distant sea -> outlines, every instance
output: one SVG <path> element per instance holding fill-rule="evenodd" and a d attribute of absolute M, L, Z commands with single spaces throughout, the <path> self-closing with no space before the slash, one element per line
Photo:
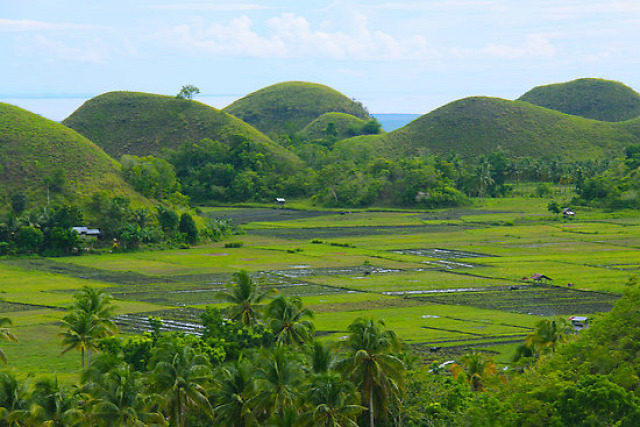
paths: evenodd
<path fill-rule="evenodd" d="M 402 127 L 421 116 L 421 114 L 372 114 L 380 123 L 384 131 L 389 132 Z"/>

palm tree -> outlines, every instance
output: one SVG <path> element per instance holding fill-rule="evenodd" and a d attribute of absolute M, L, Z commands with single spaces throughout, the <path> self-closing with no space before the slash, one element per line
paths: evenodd
<path fill-rule="evenodd" d="M 460 361 L 460 364 L 453 364 L 450 369 L 456 379 L 463 375 L 465 375 L 472 391 L 484 391 L 484 382 L 489 378 L 497 375 L 497 367 L 491 358 L 473 349 L 471 352 L 463 356 Z"/>
<path fill-rule="evenodd" d="M 118 328 L 112 320 L 116 307 L 112 303 L 113 297 L 109 294 L 88 286 L 85 286 L 74 296 L 75 300 L 72 306 L 73 311 L 85 313 L 92 315 L 98 323 L 101 323 L 104 328 L 112 335 L 118 332 Z"/>
<path fill-rule="evenodd" d="M 316 374 L 323 374 L 328 373 L 333 366 L 335 361 L 335 355 L 331 348 L 328 344 L 318 341 L 314 341 L 310 350 L 310 363 L 311 371 Z"/>
<path fill-rule="evenodd" d="M 282 415 L 285 409 L 295 407 L 301 395 L 299 388 L 303 379 L 303 372 L 302 365 L 295 354 L 285 347 L 276 347 L 270 350 L 257 361 L 254 373 L 256 395 L 251 398 L 251 403 L 255 408 L 257 418 L 269 418 L 272 414 Z"/>
<path fill-rule="evenodd" d="M 252 383 L 249 367 L 238 360 L 234 365 L 226 366 L 219 369 L 216 376 L 219 388 L 215 396 L 215 424 L 233 427 L 243 427 L 257 424 L 255 417 L 248 402 Z"/>
<path fill-rule="evenodd" d="M 313 426 L 334 427 L 344 426 L 357 427 L 356 419 L 362 411 L 366 408 L 357 404 L 360 398 L 352 383 L 348 381 L 344 381 L 342 377 L 336 373 L 326 373 L 313 378 L 306 395 L 306 401 L 312 408 L 302 416 L 303 425 Z"/>
<path fill-rule="evenodd" d="M 206 387 L 212 382 L 212 368 L 206 356 L 202 354 L 196 354 L 192 348 L 186 345 L 181 348 L 172 342 L 168 342 L 157 349 L 151 361 L 153 371 L 152 375 L 155 391 L 164 396 L 164 403 L 166 412 L 172 425 L 179 427 L 185 426 L 187 422 L 187 416 L 190 409 L 196 409 L 201 411 L 208 417 L 213 419 L 213 408 L 207 397 Z"/>
<path fill-rule="evenodd" d="M 6 326 L 13 324 L 10 319 L 6 317 L 0 319 L 0 339 L 12 342 L 18 342 L 16 336 L 10 332 Z M 0 359 L 7 365 L 7 358 L 3 351 L 0 347 Z"/>
<path fill-rule="evenodd" d="M 246 326 L 254 326 L 262 315 L 262 306 L 260 303 L 268 296 L 269 292 L 259 291 L 257 284 L 253 282 L 252 278 L 247 271 L 242 270 L 233 274 L 235 285 L 231 285 L 228 290 L 218 292 L 218 297 L 231 304 L 227 309 L 227 314 L 231 320 L 239 321 Z"/>
<path fill-rule="evenodd" d="M 64 317 L 61 325 L 67 329 L 61 333 L 63 345 L 67 347 L 61 352 L 63 354 L 71 350 L 81 350 L 82 369 L 84 372 L 86 365 L 85 358 L 91 359 L 91 352 L 97 348 L 98 341 L 109 334 L 101 324 L 95 322 L 92 316 L 85 313 L 77 313 L 73 312 Z"/>
<path fill-rule="evenodd" d="M 557 318 L 553 319 L 544 319 L 536 323 L 534 332 L 526 338 L 525 342 L 527 346 L 531 348 L 536 358 L 543 354 L 550 353 L 554 353 L 557 346 L 567 340 L 571 331 L 571 327 L 568 321 L 563 318 Z"/>
<path fill-rule="evenodd" d="M 160 396 L 147 393 L 147 388 L 142 373 L 135 371 L 128 363 L 121 363 L 112 370 L 102 375 L 98 382 L 91 382 L 86 385 L 85 389 L 91 397 L 88 404 L 93 425 L 112 427 L 125 426 L 166 425 L 163 415 L 159 409 L 162 400 Z"/>
<path fill-rule="evenodd" d="M 50 427 L 60 427 L 73 425 L 77 425 L 85 419 L 85 413 L 79 408 L 77 399 L 68 386 L 59 383 L 57 377 L 52 378 L 54 379 L 46 378 L 37 379 L 31 394 L 31 399 L 30 420 L 39 425 Z"/>
<path fill-rule="evenodd" d="M 360 391 L 363 403 L 369 409 L 369 426 L 374 427 L 376 417 L 386 416 L 386 410 L 390 401 L 398 399 L 404 389 L 404 375 L 405 367 L 403 363 L 396 355 L 401 345 L 397 335 L 392 330 L 384 330 L 384 322 L 380 320 L 376 322 L 370 319 L 357 318 L 348 328 L 349 335 L 342 345 L 345 353 L 344 357 L 338 361 L 337 368 L 349 377 Z"/>
<path fill-rule="evenodd" d="M 62 327 L 67 329 L 60 334 L 63 338 L 63 343 L 66 347 L 62 353 L 75 349 L 81 351 L 82 365 L 82 370 L 85 371 L 85 352 L 90 363 L 91 359 L 91 352 L 97 348 L 98 341 L 103 338 L 117 333 L 118 328 L 111 319 L 115 308 L 111 303 L 111 296 L 101 291 L 86 286 L 76 294 L 74 302 L 69 313 L 62 319 Z"/>
<path fill-rule="evenodd" d="M 267 307 L 266 314 L 269 319 L 269 326 L 275 337 L 277 345 L 298 345 L 306 343 L 313 339 L 314 329 L 313 323 L 309 320 L 303 320 L 306 318 L 313 318 L 313 312 L 309 309 L 304 307 L 301 299 L 297 297 L 289 299 L 281 296 L 272 300 Z"/>
<path fill-rule="evenodd" d="M 27 392 L 27 384 L 16 378 L 13 374 L 6 372 L 0 372 L 0 425 L 9 426 L 19 426 L 24 425 L 30 416 Z"/>
<path fill-rule="evenodd" d="M 488 188 L 489 187 L 494 184 L 494 181 L 491 174 L 492 170 L 492 166 L 486 159 L 482 158 L 477 166 L 475 170 L 476 179 L 476 183 L 478 191 L 478 196 L 480 199 L 484 199 L 485 193 Z"/>

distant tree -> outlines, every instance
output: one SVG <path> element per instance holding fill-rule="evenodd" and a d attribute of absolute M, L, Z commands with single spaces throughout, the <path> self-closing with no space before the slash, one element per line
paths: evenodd
<path fill-rule="evenodd" d="M 185 212 L 180 217 L 178 229 L 180 233 L 186 234 L 187 242 L 190 244 L 195 244 L 198 239 L 198 230 L 194 220 L 190 214 Z"/>
<path fill-rule="evenodd" d="M 108 294 L 90 287 L 86 286 L 74 295 L 74 302 L 69 312 L 62 320 L 62 327 L 66 328 L 61 334 L 65 348 L 63 354 L 74 349 L 81 350 L 82 368 L 83 372 L 85 368 L 85 352 L 91 361 L 91 351 L 97 348 L 99 340 L 117 333 L 118 328 L 111 319 L 115 308 L 111 303 L 112 297 Z"/>
<path fill-rule="evenodd" d="M 22 192 L 18 192 L 11 197 L 11 202 L 12 210 L 16 215 L 20 215 L 27 207 L 28 199 L 26 195 Z"/>
<path fill-rule="evenodd" d="M 191 100 L 192 100 L 194 95 L 200 93 L 200 92 L 199 88 L 193 85 L 186 85 L 181 88 L 181 89 L 177 95 L 176 98 L 180 99 Z"/>
<path fill-rule="evenodd" d="M 301 299 L 297 297 L 287 298 L 280 296 L 271 301 L 268 305 L 266 311 L 266 316 L 269 320 L 269 325 L 276 338 L 276 345 L 283 345 L 288 346 L 301 345 L 312 341 L 314 332 L 314 326 L 311 320 L 314 316 L 311 310 L 304 307 Z"/>
<path fill-rule="evenodd" d="M 172 192 L 180 190 L 180 185 L 177 180 L 174 168 L 170 163 L 163 159 L 153 157 L 153 156 L 140 157 L 129 155 L 124 155 L 121 159 L 121 163 L 124 176 L 127 181 L 132 184 L 134 188 L 145 196 L 160 199 L 167 198 Z"/>
<path fill-rule="evenodd" d="M 54 227 L 49 234 L 47 239 L 45 251 L 51 252 L 55 255 L 66 254 L 72 253 L 80 244 L 80 239 L 78 233 L 70 228 Z"/>
<path fill-rule="evenodd" d="M 373 117 L 363 125 L 361 130 L 362 134 L 367 135 L 372 135 L 380 133 L 382 128 L 381 124 L 378 121 L 375 117 Z"/>
<path fill-rule="evenodd" d="M 179 217 L 176 212 L 165 206 L 161 205 L 156 208 L 157 212 L 156 215 L 159 223 L 164 233 L 169 235 L 176 231 L 179 224 Z"/>
<path fill-rule="evenodd" d="M 43 234 L 41 230 L 37 228 L 33 227 L 21 227 L 15 237 L 16 247 L 21 251 L 28 254 L 37 253 L 39 250 L 43 242 Z"/>
<path fill-rule="evenodd" d="M 268 296 L 268 292 L 261 291 L 248 272 L 244 270 L 232 274 L 236 285 L 230 285 L 227 290 L 218 292 L 218 297 L 231 304 L 227 309 L 226 313 L 229 318 L 240 322 L 246 326 L 254 326 L 262 316 L 263 305 L 260 303 Z"/>
<path fill-rule="evenodd" d="M 549 202 L 547 206 L 547 210 L 552 213 L 556 213 L 556 214 L 561 212 L 561 207 L 557 202 L 552 200 L 552 201 Z"/>
<path fill-rule="evenodd" d="M 553 353 L 559 344 L 566 342 L 570 336 L 569 334 L 572 330 L 571 326 L 566 319 L 558 317 L 553 319 L 545 319 L 541 320 L 536 323 L 534 332 L 526 338 L 526 344 L 535 351 L 536 355 L 549 353 Z"/>
<path fill-rule="evenodd" d="M 472 391 L 484 391 L 484 384 L 488 379 L 497 375 L 497 368 L 492 358 L 475 350 L 471 351 L 460 358 L 460 363 L 452 364 L 450 370 L 456 379 L 462 376 L 468 383 Z"/>

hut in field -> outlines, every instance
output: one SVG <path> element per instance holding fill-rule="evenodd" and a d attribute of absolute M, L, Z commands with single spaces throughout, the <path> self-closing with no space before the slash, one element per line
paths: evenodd
<path fill-rule="evenodd" d="M 564 208 L 562 211 L 563 218 L 568 219 L 575 219 L 576 215 L 576 214 L 572 209 L 568 208 Z"/>
<path fill-rule="evenodd" d="M 543 274 L 538 273 L 534 273 L 529 279 L 530 279 L 537 283 L 542 283 L 547 284 L 548 282 L 553 280 L 553 279 Z"/>

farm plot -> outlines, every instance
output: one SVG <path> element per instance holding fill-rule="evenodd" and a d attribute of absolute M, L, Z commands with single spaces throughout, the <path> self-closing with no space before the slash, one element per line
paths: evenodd
<path fill-rule="evenodd" d="M 434 291 L 411 295 L 410 298 L 428 302 L 449 305 L 459 305 L 521 313 L 539 316 L 551 316 L 585 314 L 589 314 L 609 311 L 619 296 L 607 293 L 581 291 L 553 286 L 537 285 L 518 286 L 487 289 L 477 289 L 460 292 L 453 288 L 449 293 L 442 290 Z"/>
<path fill-rule="evenodd" d="M 217 243 L 185 250 L 128 253 L 49 259 L 29 258 L 0 261 L 0 316 L 10 317 L 21 342 L 2 347 L 20 371 L 57 371 L 63 374 L 75 371 L 80 361 L 71 354 L 60 358 L 59 322 L 77 289 L 89 285 L 107 290 L 116 298 L 118 321 L 124 332 L 139 333 L 148 330 L 148 316 L 164 318 L 166 329 L 198 332 L 199 315 L 206 306 L 224 307 L 216 293 L 230 283 L 234 272 L 246 268 L 265 289 L 276 289 L 277 295 L 298 296 L 316 313 L 315 323 L 321 339 L 339 339 L 357 316 L 382 319 L 405 340 L 418 348 L 488 346 L 510 351 L 506 343 L 520 342 L 543 316 L 587 314 L 608 311 L 629 278 L 640 265 L 640 221 L 626 217 L 624 224 L 547 221 L 535 209 L 547 210 L 540 200 L 521 202 L 505 199 L 503 207 L 495 200 L 477 216 L 470 212 L 363 212 L 341 215 L 326 212 L 283 215 L 269 210 L 234 209 L 235 214 L 245 218 L 247 234 L 233 238 L 243 242 L 245 247 L 233 249 Z M 557 286 L 534 286 L 520 279 L 535 273 L 547 274 Z M 526 218 L 511 225 L 498 225 L 508 211 L 511 218 Z"/>

